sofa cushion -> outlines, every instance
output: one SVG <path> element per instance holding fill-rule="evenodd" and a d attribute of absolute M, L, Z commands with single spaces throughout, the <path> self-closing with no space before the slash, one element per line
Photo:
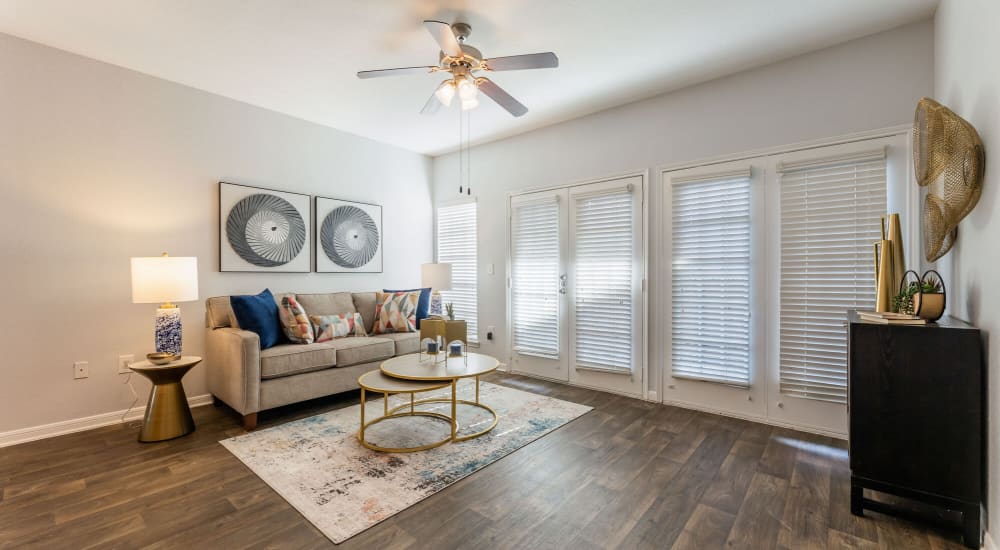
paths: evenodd
<path fill-rule="evenodd" d="M 281 343 L 284 339 L 279 316 L 279 309 L 274 297 L 268 288 L 256 295 L 235 295 L 230 297 L 232 309 L 240 328 L 256 333 L 260 338 L 260 346 L 261 350 L 267 349 Z"/>
<path fill-rule="evenodd" d="M 409 333 L 396 333 L 380 334 L 377 338 L 393 340 L 395 345 L 395 356 L 417 352 L 420 348 L 420 333 L 415 332 Z"/>
<path fill-rule="evenodd" d="M 376 318 L 373 333 L 378 334 L 401 332 L 416 332 L 416 311 L 420 293 L 414 292 L 376 293 Z"/>
<path fill-rule="evenodd" d="M 208 328 L 213 328 L 236 327 L 234 320 L 234 315 L 232 310 L 229 296 L 220 296 L 218 297 L 211 297 L 206 300 L 206 323 Z"/>
<path fill-rule="evenodd" d="M 432 288 L 429 287 L 423 288 L 400 290 L 393 290 L 383 289 L 383 292 L 389 293 L 402 292 L 420 292 L 416 312 L 416 328 L 419 329 L 421 325 L 421 321 L 428 317 Z"/>
<path fill-rule="evenodd" d="M 375 320 L 376 308 L 376 292 L 367 292 L 365 293 L 356 293 L 352 294 L 354 304 L 357 312 L 361 314 L 365 324 L 365 329 L 367 334 L 372 334 Z"/>
<path fill-rule="evenodd" d="M 323 343 L 315 343 L 311 344 L 282 344 L 260 351 L 261 371 L 261 379 L 269 379 L 283 377 L 332 367 L 336 365 L 336 350 L 327 344 Z"/>
<path fill-rule="evenodd" d="M 309 316 L 318 315 L 334 315 L 357 312 L 356 311 L 351 293 L 347 292 L 332 293 L 296 294 L 296 297 Z"/>
<path fill-rule="evenodd" d="M 349 337 L 329 341 L 322 344 L 336 350 L 336 364 L 339 368 L 358 364 L 383 360 L 393 356 L 395 349 L 394 342 L 390 339 L 367 337 Z"/>

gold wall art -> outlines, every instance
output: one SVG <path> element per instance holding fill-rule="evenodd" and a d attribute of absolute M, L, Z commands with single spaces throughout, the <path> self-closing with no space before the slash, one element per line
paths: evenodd
<path fill-rule="evenodd" d="M 976 205 L 981 194 L 985 165 L 985 156 L 982 141 L 973 126 L 946 107 L 929 98 L 923 98 L 918 102 L 912 133 L 912 143 L 915 177 L 919 186 L 927 189 L 923 210 L 924 253 L 927 261 L 932 262 L 942 257 L 951 249 L 957 237 L 957 225 Z"/>

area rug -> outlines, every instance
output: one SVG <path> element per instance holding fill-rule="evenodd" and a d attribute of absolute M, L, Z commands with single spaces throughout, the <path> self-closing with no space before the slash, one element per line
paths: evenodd
<path fill-rule="evenodd" d="M 499 423 L 489 434 L 467 441 L 447 444 L 427 451 L 411 453 L 382 453 L 365 449 L 356 439 L 360 414 L 360 404 L 224 440 L 223 445 L 335 543 L 339 543 L 418 502 L 590 411 L 590 407 L 483 382 L 480 387 L 481 402 L 488 404 L 498 412 Z M 366 439 L 381 446 L 394 447 L 414 446 L 444 438 L 451 430 L 448 422 L 425 417 L 413 417 L 382 422 L 366 429 Z M 459 435 L 473 433 L 486 427 L 491 420 L 488 413 L 477 408 L 458 405 Z M 384 401 L 380 398 L 367 402 L 366 417 L 370 419 L 382 414 Z M 459 399 L 474 400 L 474 383 L 470 380 L 459 383 Z M 418 394 L 418 398 L 450 396 L 450 389 Z M 447 411 L 451 404 L 426 404 L 419 409 Z M 390 407 L 408 402 L 409 396 L 390 396 Z"/>

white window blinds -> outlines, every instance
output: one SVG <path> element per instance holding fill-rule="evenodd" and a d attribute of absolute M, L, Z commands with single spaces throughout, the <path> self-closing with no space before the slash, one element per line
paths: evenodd
<path fill-rule="evenodd" d="M 748 387 L 750 382 L 750 171 L 745 171 L 702 178 L 672 180 L 672 376 L 688 378 Z"/>
<path fill-rule="evenodd" d="M 511 289 L 513 316 L 513 349 L 519 353 L 553 357 L 559 357 L 559 290 L 560 248 L 559 207 L 554 197 L 550 199 L 512 205 L 512 229 L 511 258 L 512 266 Z"/>
<path fill-rule="evenodd" d="M 633 367 L 633 307 L 634 231 L 635 219 L 633 191 L 630 187 L 608 193 L 575 197 L 574 231 L 574 249 L 575 361 L 577 367 L 620 372 L 631 372 Z"/>
<path fill-rule="evenodd" d="M 467 324 L 467 335 L 469 342 L 478 343 L 477 280 L 477 204 L 472 202 L 438 208 L 437 247 L 437 261 L 441 263 L 450 263 L 452 267 L 452 283 L 451 290 L 442 292 L 443 303 L 453 303 L 456 319 L 464 319 Z"/>
<path fill-rule="evenodd" d="M 880 219 L 887 211 L 886 163 L 883 149 L 872 153 L 812 162 L 779 164 L 781 209 L 780 360 L 780 390 L 783 394 L 838 403 L 846 403 L 846 343 L 844 323 L 846 310 L 854 308 L 871 309 L 875 299 L 873 275 L 873 243 L 880 239 Z"/>

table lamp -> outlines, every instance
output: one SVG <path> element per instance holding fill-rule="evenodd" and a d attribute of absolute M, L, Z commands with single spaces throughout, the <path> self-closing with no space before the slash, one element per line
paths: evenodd
<path fill-rule="evenodd" d="M 182 330 L 180 309 L 173 303 L 198 300 L 197 257 L 170 257 L 165 253 L 159 257 L 131 257 L 132 303 L 160 303 L 156 312 L 155 331 L 155 339 L 156 351 L 181 355 Z"/>
<path fill-rule="evenodd" d="M 452 264 L 448 263 L 426 263 L 421 265 L 422 277 L 422 286 L 432 288 L 431 300 L 429 313 L 432 315 L 443 315 L 441 291 L 451 290 L 452 278 Z"/>

